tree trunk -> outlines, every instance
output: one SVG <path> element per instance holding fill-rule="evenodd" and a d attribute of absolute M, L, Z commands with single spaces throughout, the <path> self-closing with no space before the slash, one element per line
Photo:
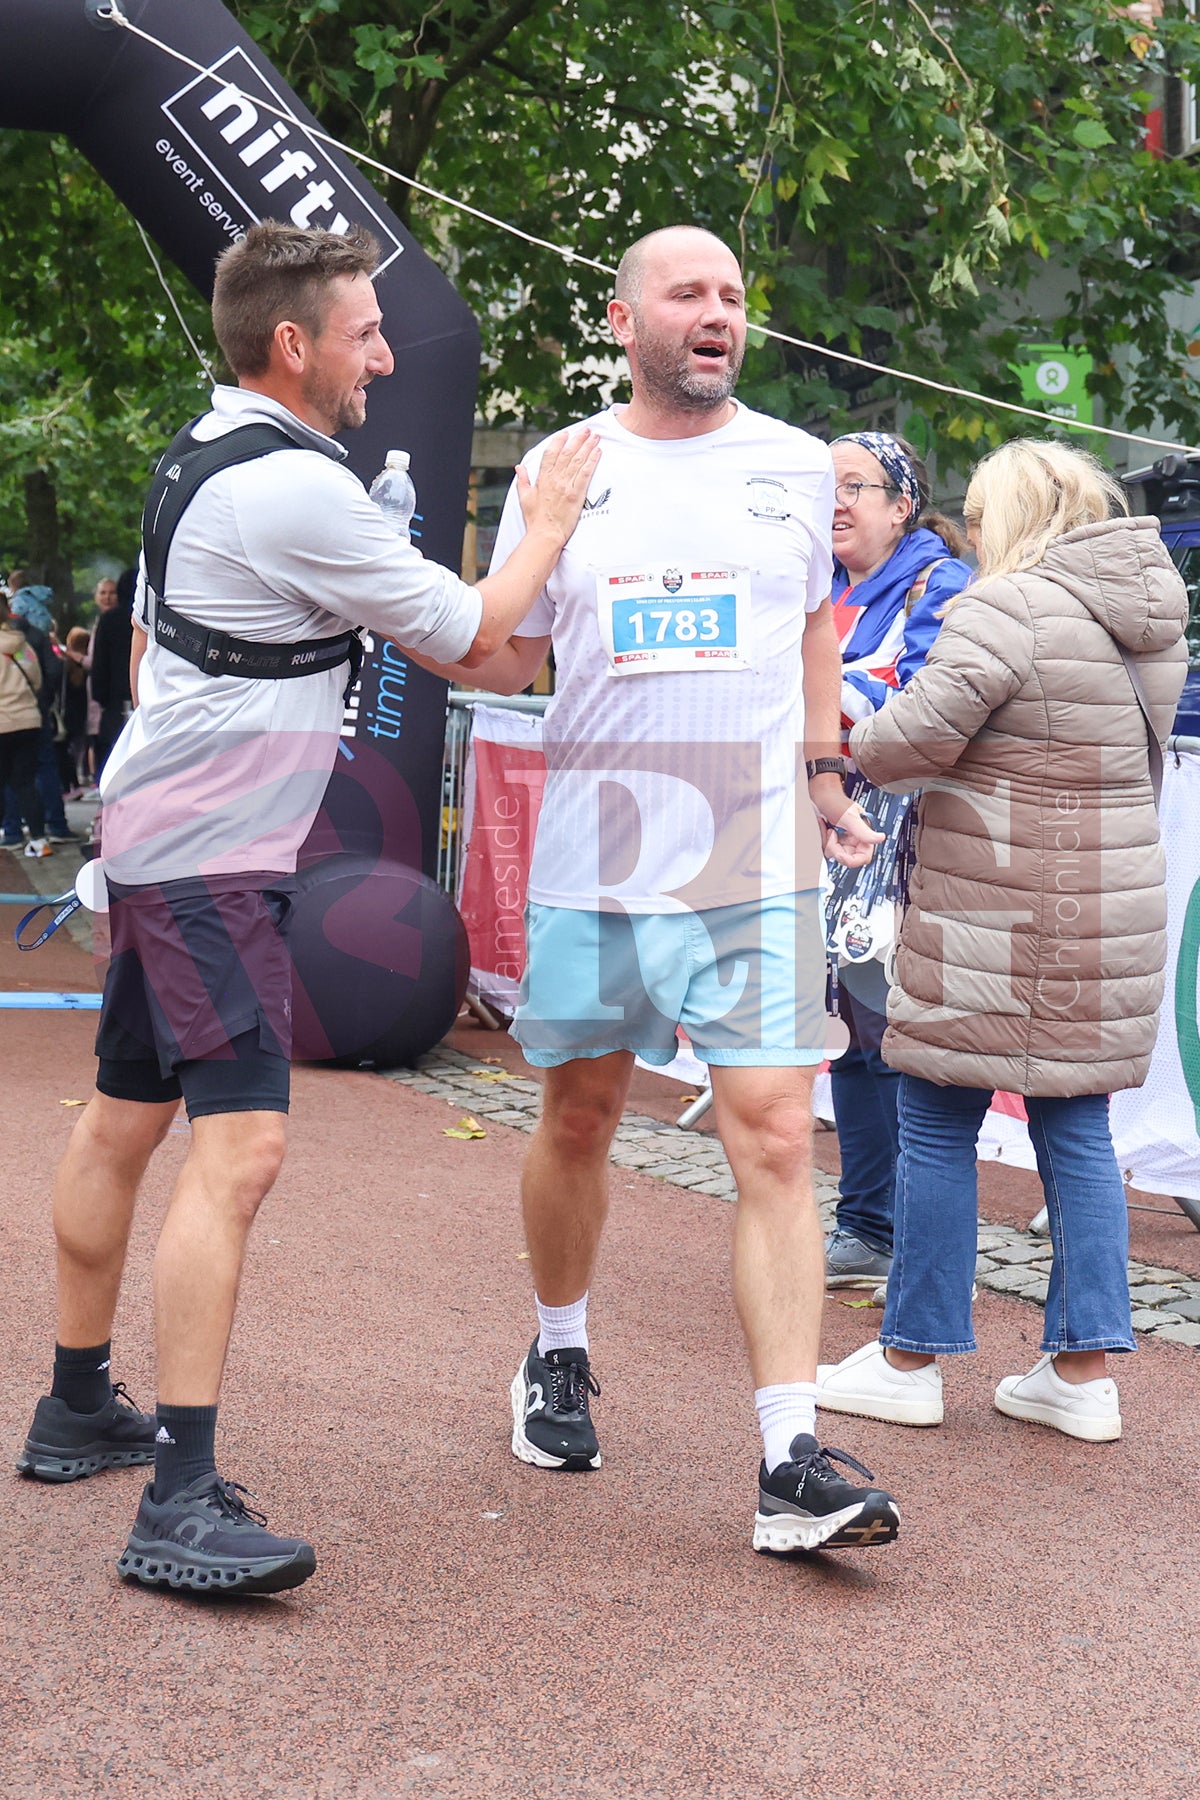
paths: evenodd
<path fill-rule="evenodd" d="M 27 583 L 48 585 L 54 590 L 54 612 L 61 635 L 74 607 L 74 586 L 70 563 L 62 548 L 56 490 L 52 478 L 44 468 L 27 472 L 24 479 L 27 537 L 27 554 L 24 566 Z"/>

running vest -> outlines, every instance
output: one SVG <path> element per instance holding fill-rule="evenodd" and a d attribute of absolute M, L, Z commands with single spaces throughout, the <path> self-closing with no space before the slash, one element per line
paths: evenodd
<path fill-rule="evenodd" d="M 318 673 L 348 661 L 351 667 L 346 692 L 348 697 L 361 669 L 363 653 L 360 633 L 352 628 L 332 638 L 313 639 L 285 645 L 241 639 L 217 630 L 208 630 L 169 607 L 163 598 L 167 559 L 171 543 L 184 511 L 204 482 L 220 470 L 279 451 L 304 448 L 282 429 L 265 423 L 240 426 L 215 439 L 200 443 L 192 436 L 195 418 L 174 437 L 156 468 L 143 514 L 142 537 L 147 583 L 154 596 L 153 636 L 157 643 L 208 674 L 253 679 L 291 679 Z"/>

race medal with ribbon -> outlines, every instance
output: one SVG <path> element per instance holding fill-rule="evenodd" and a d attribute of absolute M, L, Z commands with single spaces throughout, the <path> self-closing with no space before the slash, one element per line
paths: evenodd
<path fill-rule="evenodd" d="M 749 571 L 743 566 L 697 566 L 682 562 L 674 564 L 658 564 L 632 571 L 602 572 L 596 576 L 599 628 L 612 676 L 696 670 L 742 670 L 752 668 Z"/>

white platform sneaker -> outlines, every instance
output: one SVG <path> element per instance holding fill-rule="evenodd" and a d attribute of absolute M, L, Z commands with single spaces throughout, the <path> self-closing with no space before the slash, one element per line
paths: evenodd
<path fill-rule="evenodd" d="M 942 1373 L 935 1362 L 911 1372 L 898 1370 L 888 1362 L 882 1345 L 876 1341 L 866 1344 L 836 1365 L 819 1365 L 817 1371 L 817 1406 L 825 1410 L 913 1426 L 937 1426 L 943 1421 Z"/>
<path fill-rule="evenodd" d="M 994 1404 L 1001 1413 L 1014 1418 L 1049 1426 L 1073 1437 L 1094 1442 L 1114 1441 L 1121 1436 L 1122 1427 L 1117 1386 L 1108 1376 L 1081 1383 L 1066 1382 L 1057 1374 L 1051 1354 L 1044 1354 L 1026 1375 L 1003 1377 L 996 1390 Z"/>

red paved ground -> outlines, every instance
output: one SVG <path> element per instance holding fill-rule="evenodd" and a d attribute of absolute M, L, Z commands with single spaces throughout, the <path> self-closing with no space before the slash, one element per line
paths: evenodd
<path fill-rule="evenodd" d="M 508 1451 L 506 1384 L 532 1328 L 514 1196 L 524 1137 L 496 1126 L 474 1143 L 445 1138 L 450 1108 L 375 1076 L 298 1070 L 289 1161 L 254 1239 L 221 1417 L 225 1469 L 263 1494 L 273 1522 L 311 1534 L 320 1565 L 309 1585 L 282 1600 L 217 1604 L 123 1588 L 112 1569 L 137 1498 L 137 1473 L 111 1474 L 60 1490 L 9 1479 L 0 1516 L 0 1794 L 42 1798 L 239 1795 L 251 1800 L 560 1800 L 759 1800 L 971 1800 L 977 1796 L 1167 1799 L 1199 1789 L 1196 1353 L 1150 1344 L 1122 1374 L 1127 1436 L 1117 1447 L 1088 1447 L 998 1417 L 989 1404 L 995 1378 L 1032 1360 L 1040 1315 L 1020 1302 L 980 1296 L 981 1351 L 949 1376 L 950 1418 L 941 1432 L 913 1432 L 840 1420 L 829 1434 L 873 1465 L 901 1498 L 905 1532 L 894 1548 L 781 1563 L 748 1550 L 757 1442 L 727 1286 L 728 1206 L 619 1173 L 594 1322 L 606 1466 L 594 1476 L 554 1477 L 515 1464 Z M 0 1443 L 15 1453 L 46 1374 L 52 1327 L 46 1193 L 50 1172 L 91 1075 L 89 1018 L 4 1013 L 1 1204 L 6 1226 L 0 1314 Z M 116 1373 L 147 1401 L 152 1393 L 148 1280 L 155 1225 L 186 1138 L 170 1138 L 149 1183 L 119 1320 Z M 865 1336 L 864 1314 L 829 1303 L 827 1351 L 839 1357 Z M 82 987 L 87 960 L 66 944 L 36 967 Z M 11 987 L 11 960 L 0 950 L 0 987 Z"/>

